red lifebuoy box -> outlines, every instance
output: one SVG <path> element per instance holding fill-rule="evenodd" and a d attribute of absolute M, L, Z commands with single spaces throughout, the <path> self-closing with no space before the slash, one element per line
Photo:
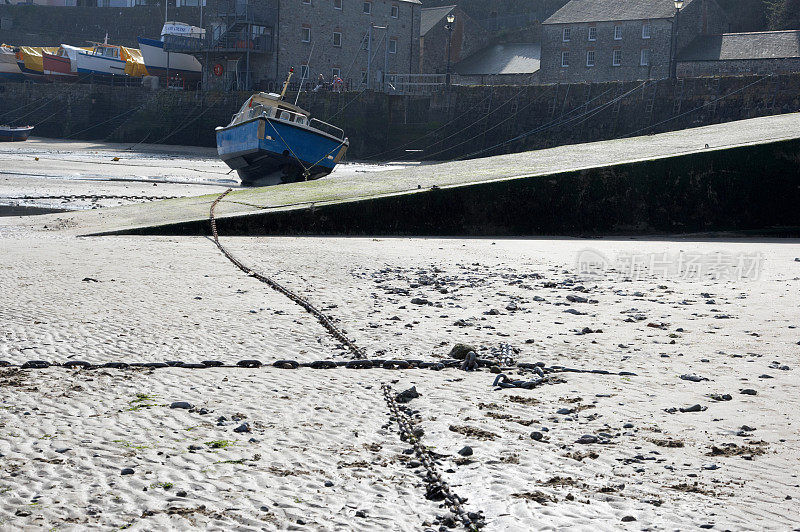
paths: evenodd
<path fill-rule="evenodd" d="M 213 72 L 215 76 L 222 76 L 224 70 L 222 64 L 218 63 L 216 64 L 215 64 L 213 68 Z"/>

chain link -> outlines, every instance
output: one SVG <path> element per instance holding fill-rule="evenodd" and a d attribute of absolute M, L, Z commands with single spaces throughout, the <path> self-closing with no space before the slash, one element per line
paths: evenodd
<path fill-rule="evenodd" d="M 466 501 L 453 492 L 447 482 L 443 480 L 437 468 L 435 458 L 431 452 L 421 442 L 421 431 L 414 429 L 412 417 L 407 414 L 404 407 L 398 406 L 390 385 L 382 384 L 382 390 L 391 414 L 391 419 L 397 422 L 402 440 L 411 444 L 417 457 L 422 465 L 426 469 L 424 480 L 427 484 L 429 494 L 435 493 L 444 498 L 445 503 L 467 529 L 471 531 L 478 531 L 484 524 L 481 512 L 467 512 L 462 503 Z"/>
<path fill-rule="evenodd" d="M 218 203 L 233 190 L 228 189 L 212 202 L 210 209 L 210 221 L 214 242 L 225 257 L 246 274 L 264 283 L 302 307 L 316 318 L 333 337 L 348 348 L 355 358 L 360 359 L 366 358 L 366 353 L 344 334 L 329 318 L 306 299 L 267 276 L 254 271 L 249 268 L 237 259 L 221 244 L 219 240 L 215 216 L 215 209 Z"/>
<path fill-rule="evenodd" d="M 0 199 L 23 200 L 42 200 L 46 199 L 79 200 L 117 199 L 128 200 L 162 200 L 179 198 L 181 196 L 155 196 L 121 195 L 44 195 L 40 196 L 29 196 L 7 197 L 0 197 Z"/>

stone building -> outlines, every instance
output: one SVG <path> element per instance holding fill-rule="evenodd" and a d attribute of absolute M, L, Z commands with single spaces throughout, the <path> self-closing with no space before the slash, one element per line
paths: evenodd
<path fill-rule="evenodd" d="M 753 74 L 766 75 L 800 72 L 800 30 L 744 33 L 731 33 L 715 35 L 703 35 L 698 37 L 679 53 L 677 69 L 678 77 L 721 76 Z"/>
<path fill-rule="evenodd" d="M 305 74 L 305 79 L 315 82 L 320 73 L 328 81 L 334 76 L 340 76 L 351 89 L 381 88 L 384 81 L 391 82 L 397 74 L 417 73 L 419 66 L 419 35 L 421 4 L 419 0 L 279 0 L 274 60 L 274 67 L 264 72 L 264 79 L 282 81 L 291 67 L 295 68 L 297 82 Z"/>
<path fill-rule="evenodd" d="M 602 0 L 572 0 L 543 22 L 540 79 L 541 83 L 560 83 L 625 81 L 667 78 L 670 74 L 674 51 L 679 51 L 700 35 L 722 33 L 727 30 L 727 17 L 715 0 L 686 0 L 678 18 L 678 31 L 674 36 L 675 8 L 672 0 L 620 0 L 613 2 Z"/>
<path fill-rule="evenodd" d="M 490 37 L 489 33 L 457 6 L 456 5 L 421 9 L 420 30 L 420 74 L 446 73 L 447 61 L 448 38 L 450 40 L 450 61 L 451 67 L 464 58 L 472 54 L 486 44 Z M 447 28 L 447 15 L 451 15 L 455 18 L 451 37 Z"/>

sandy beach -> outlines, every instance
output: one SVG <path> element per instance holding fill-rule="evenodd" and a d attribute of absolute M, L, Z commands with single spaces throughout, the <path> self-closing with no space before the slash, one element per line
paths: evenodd
<path fill-rule="evenodd" d="M 420 439 L 439 461 L 439 471 L 470 512 L 483 512 L 486 530 L 788 530 L 800 528 L 800 399 L 796 396 L 800 343 L 800 241 L 746 238 L 486 239 L 377 238 L 248 238 L 219 236 L 224 245 L 252 269 L 271 276 L 318 306 L 372 358 L 443 361 L 456 343 L 470 344 L 483 359 L 504 343 L 514 348 L 514 361 L 609 372 L 554 374 L 550 382 L 532 389 L 499 389 L 490 370 L 207 368 L 0 369 L 0 530 L 443 530 L 450 512 L 439 501 L 427 499 L 420 468 L 390 418 L 380 385 L 389 383 L 397 393 L 414 386 L 421 396 L 409 402 L 424 433 Z M 350 354 L 298 305 L 235 268 L 206 237 L 83 237 L 70 230 L 41 230 L 54 216 L 0 218 L 0 359 L 17 365 L 29 360 L 105 362 L 201 362 L 350 360 Z M 85 193 L 96 181 L 56 178 L 55 162 L 52 177 L 3 175 L 2 193 Z M 102 188 L 187 195 L 225 190 L 228 184 L 191 181 L 179 183 L 101 181 Z M 91 157 L 90 148 L 71 145 L 78 168 Z M 502 370 L 511 378 L 531 379 L 531 373 L 513 367 Z M 185 172 L 204 173 L 206 162 L 196 163 Z M 145 172 L 159 174 L 159 161 Z"/>

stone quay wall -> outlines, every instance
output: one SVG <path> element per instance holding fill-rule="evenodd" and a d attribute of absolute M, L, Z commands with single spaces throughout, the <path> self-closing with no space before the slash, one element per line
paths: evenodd
<path fill-rule="evenodd" d="M 456 86 L 429 96 L 400 96 L 369 91 L 345 93 L 301 93 L 298 103 L 315 117 L 343 128 L 351 141 L 348 159 L 393 160 L 442 160 L 491 155 L 661 132 L 774 114 L 800 111 L 800 74 L 773 76 L 752 76 L 614 83 L 525 86 Z M 157 143 L 215 146 L 214 127 L 226 124 L 251 93 L 217 92 L 149 91 L 140 86 L 113 86 L 94 84 L 52 84 L 0 83 L 0 123 L 35 125 L 37 136 L 130 143 Z M 295 94 L 289 94 L 286 99 L 294 101 Z"/>

